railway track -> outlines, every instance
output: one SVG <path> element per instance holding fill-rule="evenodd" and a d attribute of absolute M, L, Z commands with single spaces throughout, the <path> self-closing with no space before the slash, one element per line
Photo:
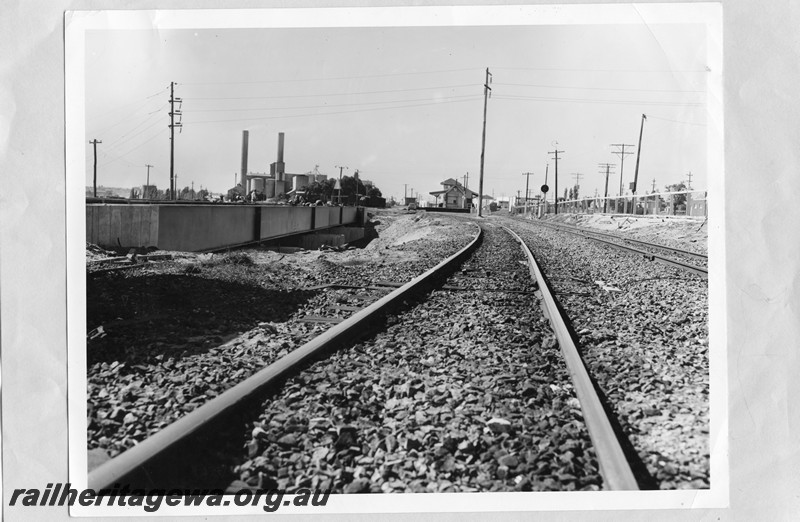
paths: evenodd
<path fill-rule="evenodd" d="M 633 456 L 620 447 L 620 428 L 612 424 L 575 347 L 577 336 L 548 289 L 548 282 L 521 237 L 488 223 L 467 247 L 401 287 L 391 282 L 327 287 L 343 294 L 342 305 L 306 320 L 331 325 L 326 331 L 89 474 L 89 487 L 102 489 L 118 483 L 156 487 L 282 488 L 288 492 L 304 486 L 341 492 L 563 490 L 586 489 L 635 489 L 639 486 L 628 462 Z M 361 295 L 362 304 L 345 302 L 351 295 Z"/>
<path fill-rule="evenodd" d="M 613 253 L 603 244 L 534 223 L 511 219 L 500 221 L 516 231 L 537 253 L 537 258 L 578 335 L 582 357 L 651 478 L 647 488 L 707 488 L 709 484 L 709 426 L 708 287 L 706 279 L 660 264 L 642 263 L 639 256 Z"/>
<path fill-rule="evenodd" d="M 536 221 L 537 224 L 577 235 L 634 254 L 639 255 L 650 261 L 654 261 L 686 271 L 707 280 L 708 272 L 707 264 L 708 260 L 707 255 L 667 246 L 587 229 L 562 223 L 558 224 L 540 221 Z"/>

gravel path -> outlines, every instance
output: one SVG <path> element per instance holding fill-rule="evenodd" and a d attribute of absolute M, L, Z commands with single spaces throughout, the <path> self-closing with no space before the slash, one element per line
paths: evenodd
<path fill-rule="evenodd" d="M 602 389 L 657 487 L 664 489 L 709 487 L 708 320 L 707 282 L 687 273 L 620 252 L 573 235 L 518 220 L 503 220 L 529 243 L 580 337 L 582 353 L 590 372 Z"/>

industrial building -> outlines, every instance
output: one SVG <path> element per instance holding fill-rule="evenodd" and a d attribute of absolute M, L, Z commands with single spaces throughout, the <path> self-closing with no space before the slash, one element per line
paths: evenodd
<path fill-rule="evenodd" d="M 278 145 L 276 161 L 270 164 L 269 173 L 249 172 L 248 166 L 249 131 L 243 130 L 240 178 L 240 183 L 233 190 L 243 196 L 247 196 L 254 192 L 264 198 L 275 198 L 282 194 L 291 195 L 316 181 L 322 182 L 327 179 L 327 175 L 316 173 L 297 174 L 285 173 L 284 144 L 285 136 L 283 132 L 278 132 Z"/>

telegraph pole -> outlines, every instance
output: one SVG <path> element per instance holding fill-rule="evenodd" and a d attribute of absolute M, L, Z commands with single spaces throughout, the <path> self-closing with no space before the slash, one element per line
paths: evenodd
<path fill-rule="evenodd" d="M 526 176 L 525 202 L 524 209 L 524 213 L 527 214 L 528 203 L 529 193 L 529 183 L 530 175 L 534 175 L 533 174 L 532 172 L 528 172 L 521 174 L 525 176 Z"/>
<path fill-rule="evenodd" d="M 652 183 L 652 188 L 653 194 L 655 191 L 656 183 L 656 179 L 654 178 L 652 181 L 653 185 Z"/>
<path fill-rule="evenodd" d="M 612 146 L 619 147 L 622 149 L 620 150 L 612 152 L 618 155 L 621 159 L 620 185 L 619 192 L 619 196 L 623 196 L 623 183 L 624 163 L 624 159 L 625 155 L 633 154 L 630 152 L 626 152 L 624 147 L 633 147 L 633 144 L 612 144 Z"/>
<path fill-rule="evenodd" d="M 642 140 L 643 126 L 644 122 L 646 119 L 646 115 L 642 114 L 640 129 L 640 134 L 638 143 L 636 164 L 635 171 L 635 175 L 633 187 L 633 193 L 635 196 L 637 188 L 638 174 L 640 159 L 641 144 Z"/>
<path fill-rule="evenodd" d="M 175 110 L 175 103 L 181 103 L 182 99 L 174 97 L 174 88 L 175 82 L 170 82 L 170 97 L 169 101 L 170 105 L 170 110 L 169 114 L 170 118 L 170 125 L 169 123 L 170 132 L 170 199 L 175 199 L 176 177 L 174 173 L 174 129 L 183 125 L 179 122 L 175 124 L 175 115 L 180 117 L 181 113 L 180 109 Z"/>
<path fill-rule="evenodd" d="M 575 186 L 577 187 L 581 186 L 579 184 L 580 180 L 583 176 L 583 174 L 581 173 L 573 173 L 571 174 L 574 178 L 575 176 Z"/>
<path fill-rule="evenodd" d="M 408 184 L 404 184 L 404 198 L 403 203 L 404 205 L 407 197 L 407 188 Z"/>
<path fill-rule="evenodd" d="M 608 185 L 610 170 L 614 165 L 606 163 L 604 164 L 599 164 L 600 168 L 605 167 L 606 171 L 605 172 L 605 183 L 604 204 L 604 213 L 607 213 L 608 193 Z"/>
<path fill-rule="evenodd" d="M 341 185 L 342 175 L 343 169 L 347 169 L 349 167 L 345 166 L 335 166 L 336 169 L 337 167 L 340 171 L 339 182 L 338 201 L 341 206 Z"/>
<path fill-rule="evenodd" d="M 88 142 L 93 145 L 94 153 L 94 158 L 93 179 L 93 193 L 94 197 L 97 197 L 97 144 L 103 142 L 96 139 L 95 140 Z"/>
<path fill-rule="evenodd" d="M 556 150 L 552 152 L 548 152 L 548 154 L 554 154 L 555 158 L 555 175 L 554 173 L 555 183 L 554 181 L 555 187 L 554 191 L 555 213 L 557 216 L 558 212 L 558 168 L 557 170 L 558 164 L 558 154 L 565 152 L 563 151 Z"/>
<path fill-rule="evenodd" d="M 483 119 L 482 142 L 480 161 L 479 190 L 478 193 L 478 217 L 482 217 L 483 184 L 484 178 L 484 165 L 485 149 L 486 127 L 486 121 L 488 100 L 491 89 L 489 86 L 491 79 L 491 75 L 488 68 L 486 68 L 484 88 L 484 102 Z"/>
<path fill-rule="evenodd" d="M 464 177 L 463 175 L 464 183 L 464 188 L 467 189 L 468 187 L 469 172 L 467 172 Z"/>
<path fill-rule="evenodd" d="M 691 171 L 689 171 L 687 177 L 688 178 L 687 185 L 687 190 L 691 190 L 691 183 L 692 175 Z"/>

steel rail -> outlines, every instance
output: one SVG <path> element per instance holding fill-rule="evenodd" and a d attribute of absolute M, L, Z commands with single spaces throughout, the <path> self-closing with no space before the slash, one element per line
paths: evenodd
<path fill-rule="evenodd" d="M 595 235 L 632 243 L 660 250 L 687 256 L 702 260 L 707 262 L 708 257 L 706 254 L 702 254 L 686 250 L 648 242 L 607 233 L 593 230 L 589 230 L 578 226 L 565 224 L 562 223 L 558 225 L 548 224 L 555 227 L 570 228 L 588 235 Z"/>
<path fill-rule="evenodd" d="M 676 248 L 643 241 L 629 238 L 618 238 L 624 241 L 645 246 L 651 248 L 659 249 L 670 252 L 695 258 L 707 262 L 708 258 L 707 255 Z M 611 237 L 617 237 L 610 234 L 604 234 Z"/>
<path fill-rule="evenodd" d="M 425 288 L 450 267 L 466 258 L 478 245 L 483 233 L 477 224 L 478 232 L 469 244 L 431 269 L 400 287 L 278 360 L 133 447 L 91 471 L 88 476 L 88 487 L 96 491 L 109 488 L 153 460 L 235 407 L 254 397 L 258 392 L 279 381 L 313 357 L 331 348 L 345 344 L 348 340 L 363 333 L 364 324 L 382 315 L 386 310 Z"/>
<path fill-rule="evenodd" d="M 598 237 L 595 237 L 580 230 L 570 230 L 569 228 L 551 224 L 539 223 L 540 224 L 557 230 L 561 230 L 570 233 L 620 249 L 625 250 L 641 255 L 651 261 L 656 261 L 668 266 L 675 267 L 694 274 L 704 279 L 708 279 L 708 269 L 700 267 L 657 254 L 647 252 L 615 242 L 606 240 Z"/>
<path fill-rule="evenodd" d="M 504 226 L 505 230 L 520 243 L 522 250 L 526 254 L 531 274 L 538 283 L 544 307 L 570 372 L 590 437 L 594 446 L 604 483 L 611 490 L 639 490 L 638 484 L 587 371 L 574 340 L 567 325 L 567 320 L 556 300 L 533 254 L 525 243 L 515 232 Z"/>

